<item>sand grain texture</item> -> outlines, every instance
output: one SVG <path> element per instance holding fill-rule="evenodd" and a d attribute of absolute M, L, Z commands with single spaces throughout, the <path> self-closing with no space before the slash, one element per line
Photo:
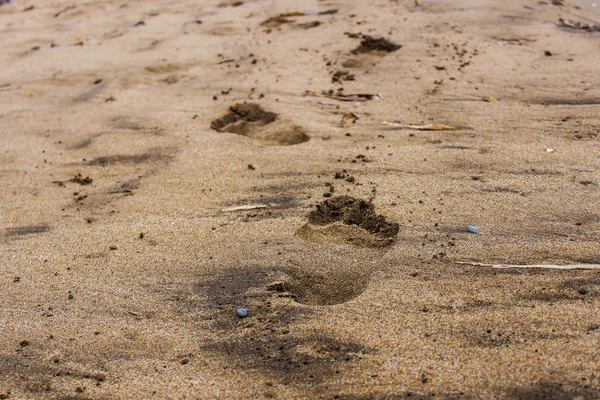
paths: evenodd
<path fill-rule="evenodd" d="M 593 6 L 519 0 L 233 1 L 55 1 L 49 2 L 14 1 L 0 8 L 0 398 L 15 399 L 230 399 L 600 399 L 600 274 L 593 270 L 502 269 L 455 263 L 576 265 L 600 263 L 600 50 L 600 32 L 556 25 L 559 19 L 599 25 Z M 365 206 L 360 213 L 316 219 L 317 206 L 340 197 Z M 430 131 L 387 128 L 382 121 L 409 126 L 448 125 L 457 130 Z M 339 101 L 347 93 L 381 94 L 362 101 Z M 234 310 L 247 307 L 250 315 L 240 319 Z M 468 234 L 468 225 L 477 226 L 482 235 Z"/>

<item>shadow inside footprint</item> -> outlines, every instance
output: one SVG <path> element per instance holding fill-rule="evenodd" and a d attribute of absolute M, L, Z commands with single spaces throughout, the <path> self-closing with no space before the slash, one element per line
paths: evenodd
<path fill-rule="evenodd" d="M 215 120 L 211 124 L 211 129 L 221 132 L 233 133 L 253 138 L 266 145 L 273 145 L 278 146 L 293 145 L 307 142 L 310 138 L 303 128 L 299 126 L 282 122 L 278 118 L 276 113 L 264 110 L 261 106 L 253 103 L 239 103 L 230 107 L 229 112 L 220 118 Z"/>
<path fill-rule="evenodd" d="M 328 306 L 345 303 L 359 297 L 369 286 L 372 274 L 378 267 L 385 252 L 384 250 L 344 244 L 339 245 L 311 243 L 300 251 L 294 253 L 283 266 L 277 268 L 286 278 L 275 285 L 269 285 L 269 289 L 285 293 L 297 302 L 302 304 L 316 306 Z"/>
<path fill-rule="evenodd" d="M 357 297 L 365 291 L 370 281 L 370 273 L 353 271 L 349 272 L 345 271 L 330 271 L 326 273 L 307 273 L 300 271 L 293 271 L 289 273 L 293 278 L 283 284 L 283 291 L 288 292 L 296 302 L 307 305 L 328 306 L 345 303 Z"/>

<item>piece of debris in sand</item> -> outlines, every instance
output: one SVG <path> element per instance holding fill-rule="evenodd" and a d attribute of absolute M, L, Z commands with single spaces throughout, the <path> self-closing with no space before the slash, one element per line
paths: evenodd
<path fill-rule="evenodd" d="M 247 308 L 238 308 L 236 311 L 236 313 L 240 318 L 244 318 L 248 316 L 249 312 L 249 309 Z"/>
<path fill-rule="evenodd" d="M 341 127 L 345 127 L 347 121 L 352 121 L 352 123 L 356 123 L 357 120 L 360 119 L 360 115 L 356 113 L 352 112 L 345 112 L 343 115 L 339 125 Z"/>
<path fill-rule="evenodd" d="M 295 21 L 297 20 L 287 18 L 283 16 L 283 14 L 277 16 L 269 18 L 268 19 L 261 22 L 260 25 L 261 26 L 269 28 L 276 28 L 284 24 L 297 22 Z"/>
<path fill-rule="evenodd" d="M 526 43 L 533 42 L 535 42 L 535 40 L 526 38 L 493 38 L 495 39 L 497 44 L 502 44 L 500 45 L 509 44 L 513 44 L 522 45 Z"/>
<path fill-rule="evenodd" d="M 353 54 L 358 54 L 372 52 L 381 52 L 390 53 L 396 51 L 402 47 L 402 45 L 397 44 L 387 39 L 380 37 L 376 38 L 368 35 L 363 35 L 360 45 L 350 52 Z"/>
<path fill-rule="evenodd" d="M 74 176 L 75 177 L 68 181 L 71 182 L 77 183 L 81 185 L 88 185 L 92 183 L 93 181 L 93 179 L 88 176 L 84 177 L 83 176 L 81 173 L 78 173 L 78 174 Z"/>
<path fill-rule="evenodd" d="M 600 26 L 592 23 L 583 23 L 578 21 L 566 20 L 562 18 L 559 18 L 555 25 L 564 28 L 576 30 L 580 30 L 590 32 L 600 32 Z"/>
<path fill-rule="evenodd" d="M 338 13 L 338 9 L 329 9 L 331 10 L 320 11 L 298 12 L 299 11 L 288 12 L 282 13 L 276 16 L 268 18 L 260 23 L 260 26 L 271 28 L 277 28 L 284 24 L 291 24 L 297 21 L 294 19 L 290 19 L 290 17 L 312 16 L 327 15 Z M 315 21 L 304 24 L 298 24 L 298 26 L 305 28 L 314 27 L 319 25 L 318 21 Z"/>
<path fill-rule="evenodd" d="M 54 17 L 58 17 L 64 13 L 68 11 L 76 8 L 76 6 L 75 5 L 71 5 L 66 7 L 55 14 L 54 13 Z"/>
<path fill-rule="evenodd" d="M 81 185 L 88 185 L 92 183 L 93 179 L 88 176 L 84 177 L 83 176 L 82 174 L 78 173 L 79 174 L 75 175 L 72 179 L 64 181 L 53 181 L 53 183 L 59 186 L 65 186 L 64 183 L 67 182 L 72 182 L 77 183 Z"/>
<path fill-rule="evenodd" d="M 338 9 L 328 9 L 330 10 L 320 11 L 311 11 L 307 13 L 304 14 L 306 15 L 329 15 L 336 14 L 338 11 Z"/>
<path fill-rule="evenodd" d="M 477 227 L 470 225 L 467 228 L 468 232 L 474 234 L 478 234 L 480 235 L 481 233 Z"/>
<path fill-rule="evenodd" d="M 224 1 L 217 5 L 219 6 L 216 6 L 220 8 L 231 7 L 238 7 L 244 4 L 244 2 L 243 1 L 235 0 L 227 0 L 229 1 Z"/>
<path fill-rule="evenodd" d="M 382 124 L 388 126 L 392 128 L 405 129 L 417 130 L 430 131 L 449 131 L 458 130 L 458 128 L 453 126 L 435 123 L 431 124 L 423 125 L 414 125 L 404 124 L 393 122 L 383 121 Z"/>
<path fill-rule="evenodd" d="M 341 101 L 354 102 L 364 102 L 370 100 L 376 99 L 380 99 L 383 97 L 379 94 L 367 94 L 363 93 L 355 94 L 345 94 L 341 93 L 335 94 L 320 94 L 313 91 L 306 91 L 302 96 L 307 96 L 322 97 Z"/>
<path fill-rule="evenodd" d="M 322 22 L 318 21 L 310 21 L 312 22 L 301 23 L 294 25 L 297 27 L 303 29 L 308 29 L 320 26 Z"/>
<path fill-rule="evenodd" d="M 522 268 L 541 269 L 547 269 L 570 270 L 600 270 L 600 264 L 575 264 L 567 265 L 545 264 L 531 264 L 527 265 L 515 264 L 493 264 L 474 262 L 455 262 L 458 264 L 478 266 L 488 267 L 500 269 Z"/>
<path fill-rule="evenodd" d="M 221 208 L 221 212 L 228 212 L 243 211 L 259 209 L 269 208 L 269 205 L 265 204 L 257 204 L 253 205 L 247 205 L 235 206 L 222 209 Z"/>
<path fill-rule="evenodd" d="M 350 73 L 351 72 L 345 71 L 340 70 L 335 72 L 332 76 L 332 83 L 342 83 L 342 81 L 354 81 L 355 79 L 355 75 Z"/>
<path fill-rule="evenodd" d="M 328 10 L 321 11 L 315 10 L 313 10 L 305 12 L 301 12 L 295 11 L 283 13 L 279 14 L 279 16 L 285 17 L 304 16 L 308 16 L 329 15 L 336 14 L 338 11 L 338 9 L 330 9 Z"/>

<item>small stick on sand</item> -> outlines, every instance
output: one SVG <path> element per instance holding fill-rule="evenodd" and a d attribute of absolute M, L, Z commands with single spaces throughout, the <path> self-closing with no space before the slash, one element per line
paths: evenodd
<path fill-rule="evenodd" d="M 411 125 L 392 122 L 384 121 L 383 120 L 382 124 L 393 128 L 406 129 L 418 130 L 429 131 L 437 131 L 454 130 L 458 130 L 458 128 L 453 126 L 441 124 L 433 123 L 435 124 L 421 125 Z"/>
<path fill-rule="evenodd" d="M 54 13 L 54 17 L 58 17 L 62 14 L 72 9 L 76 8 L 76 6 L 72 5 L 74 6 L 68 6 L 61 10 L 55 14 Z"/>
<path fill-rule="evenodd" d="M 455 262 L 458 264 L 489 267 L 500 269 L 521 268 L 553 269 L 564 270 L 575 270 L 579 269 L 584 270 L 600 270 L 600 264 L 580 264 L 566 265 L 544 264 L 518 265 L 520 264 L 490 264 L 474 262 Z"/>
<path fill-rule="evenodd" d="M 247 205 L 235 206 L 222 209 L 221 212 L 229 212 L 242 211 L 267 208 L 270 206 L 266 204 L 257 204 L 255 205 Z"/>
<path fill-rule="evenodd" d="M 369 100 L 378 99 L 384 98 L 379 94 L 369 94 L 365 93 L 353 94 L 340 94 L 336 95 L 320 94 L 313 91 L 307 91 L 302 95 L 307 96 L 322 97 L 341 101 L 352 102 L 364 102 Z"/>

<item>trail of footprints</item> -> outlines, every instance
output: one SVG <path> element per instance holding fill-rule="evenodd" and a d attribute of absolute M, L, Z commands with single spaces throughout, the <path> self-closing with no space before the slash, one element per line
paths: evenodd
<path fill-rule="evenodd" d="M 307 221 L 295 234 L 307 243 L 311 259 L 303 263 L 300 257 L 285 267 L 275 268 L 286 277 L 280 284 L 275 286 L 279 292 L 287 293 L 299 303 L 311 305 L 331 305 L 343 303 L 360 295 L 367 287 L 373 268 L 366 267 L 365 259 L 374 258 L 364 254 L 378 254 L 392 243 L 399 230 L 398 224 L 388 222 L 383 216 L 375 214 L 373 203 L 345 196 L 328 199 L 307 215 Z M 231 105 L 221 117 L 212 121 L 210 128 L 217 132 L 241 135 L 267 146 L 284 146 L 297 145 L 310 141 L 310 136 L 304 128 L 257 104 L 244 102 Z M 141 154 L 123 154 L 100 156 L 87 160 L 80 164 L 92 167 L 103 167 L 144 164 L 160 165 L 168 163 L 176 152 L 172 148 L 153 148 Z M 359 39 L 360 43 L 349 55 L 343 66 L 353 68 L 371 64 L 388 54 L 402 47 L 388 40 L 359 34 L 355 35 L 349 34 L 350 38 Z M 161 127 L 147 127 L 128 116 L 116 116 L 111 119 L 106 130 L 88 135 L 68 145 L 66 149 L 74 151 L 88 148 L 103 136 L 125 131 L 160 136 L 166 132 Z M 77 208 L 94 208 L 111 202 L 116 194 L 131 195 L 139 186 L 139 177 L 129 178 L 117 185 L 81 195 L 75 199 Z M 161 80 L 170 84 L 177 83 L 181 71 L 186 69 L 191 65 L 166 63 L 147 66 L 143 75 L 162 76 Z M 93 85 L 74 100 L 74 102 L 90 102 L 104 90 L 107 82 L 98 79 L 91 81 Z M 361 260 L 355 261 L 336 253 L 339 246 L 363 249 Z M 339 265 L 339 259 L 347 259 L 347 265 Z M 120 87 L 126 89 L 129 85 L 121 81 Z"/>
<path fill-rule="evenodd" d="M 387 246 L 392 244 L 399 231 L 399 225 L 375 213 L 373 203 L 347 196 L 341 196 L 325 200 L 307 215 L 307 221 L 295 234 L 307 243 L 309 250 L 298 255 L 285 266 L 272 268 L 271 272 L 283 276 L 282 280 L 269 283 L 268 289 L 292 297 L 296 302 L 308 305 L 332 305 L 344 303 L 357 297 L 367 288 L 371 275 L 375 268 L 373 260 L 378 259 Z M 277 114 L 263 109 L 260 105 L 252 103 L 239 103 L 231 106 L 226 114 L 211 123 L 211 129 L 218 132 L 238 134 L 249 137 L 265 145 L 280 146 L 301 144 L 311 139 L 302 127 L 279 119 Z M 343 67 L 354 68 L 372 64 L 402 46 L 384 39 L 359 34 L 352 37 L 361 39 L 359 46 L 351 52 L 351 56 L 343 63 Z M 345 265 L 340 265 L 340 260 L 345 260 Z M 357 257 L 347 257 L 352 253 Z"/>
<path fill-rule="evenodd" d="M 229 352 L 241 351 L 239 359 L 250 356 L 250 360 L 260 360 L 264 353 L 282 351 L 272 358 L 270 371 L 299 368 L 312 368 L 322 376 L 333 372 L 332 361 L 360 359 L 360 355 L 371 351 L 355 343 L 340 342 L 323 334 L 310 338 L 298 338 L 285 332 L 286 322 L 311 309 L 293 305 L 271 305 L 270 299 L 278 297 L 293 299 L 297 303 L 310 306 L 332 306 L 350 301 L 361 295 L 367 288 L 380 256 L 393 242 L 399 231 L 399 225 L 377 214 L 371 202 L 347 196 L 341 196 L 325 200 L 306 216 L 306 221 L 295 233 L 306 245 L 304 251 L 297 252 L 289 262 L 256 270 L 250 267 L 246 270 L 232 269 L 217 278 L 202 280 L 196 287 L 214 307 L 216 325 L 230 326 L 231 308 L 232 304 L 249 304 L 260 318 L 270 319 L 271 328 L 280 330 L 275 339 L 269 337 L 256 345 L 254 353 L 245 354 L 246 345 L 212 349 Z M 114 167 L 120 179 L 117 184 L 95 181 L 91 185 L 78 189 L 73 206 L 88 213 L 96 213 L 118 195 L 128 196 L 134 193 L 144 176 L 167 165 L 175 155 L 176 149 L 164 145 L 133 154 L 117 154 L 99 155 L 67 166 L 66 171 L 85 166 L 92 171 Z M 212 121 L 209 128 L 220 133 L 245 136 L 264 146 L 291 146 L 308 142 L 311 138 L 306 129 L 255 103 L 238 103 L 230 106 L 221 117 Z M 130 134 L 151 136 L 155 138 L 166 135 L 165 129 L 142 123 L 126 115 L 109 118 L 102 129 L 65 144 L 65 150 L 76 153 L 100 147 L 103 135 Z M 172 64 L 146 66 L 145 73 L 135 77 L 125 76 L 114 81 L 120 91 L 155 79 L 170 85 L 178 83 L 188 65 Z M 372 64 L 400 47 L 384 40 L 364 36 L 359 47 L 352 51 L 343 67 L 354 68 Z M 87 85 L 79 96 L 72 99 L 72 103 L 86 103 L 111 100 L 106 90 L 114 80 L 86 77 Z M 52 227 L 44 225 L 14 228 L 6 234 L 12 238 L 48 232 Z M 312 347 L 319 356 L 307 361 L 303 347 Z M 69 180 L 60 181 L 65 188 L 77 187 Z M 65 172 L 65 178 L 72 176 L 72 172 Z"/>

